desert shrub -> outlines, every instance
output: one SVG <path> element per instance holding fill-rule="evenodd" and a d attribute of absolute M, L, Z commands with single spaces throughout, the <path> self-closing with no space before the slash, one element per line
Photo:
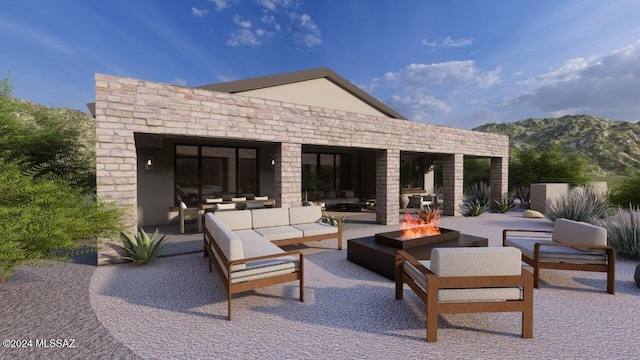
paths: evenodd
<path fill-rule="evenodd" d="M 510 198 L 504 198 L 499 201 L 498 200 L 494 200 L 494 208 L 500 213 L 505 213 L 512 209 L 516 206 L 515 202 L 513 198 L 509 197 Z"/>
<path fill-rule="evenodd" d="M 591 180 L 588 172 L 589 166 L 588 162 L 584 156 L 580 154 L 564 151 L 560 146 L 555 146 L 550 148 L 539 150 L 530 148 L 518 149 L 514 147 L 510 148 L 509 169 L 509 187 L 523 203 L 528 203 L 530 199 L 530 184 L 542 182 L 557 183 L 568 183 L 574 186 L 585 185 Z"/>
<path fill-rule="evenodd" d="M 123 242 L 125 251 L 127 255 L 122 258 L 132 261 L 134 264 L 143 265 L 156 258 L 165 247 L 169 244 L 166 240 L 166 235 L 163 235 L 158 239 L 159 232 L 157 228 L 150 237 L 141 226 L 137 233 L 133 236 L 123 232 L 121 234 L 121 238 Z"/>
<path fill-rule="evenodd" d="M 563 195 L 558 199 L 547 204 L 547 210 L 545 216 L 554 222 L 556 218 L 561 218 L 590 223 L 594 223 L 598 219 L 603 219 L 611 212 L 607 201 L 605 195 L 591 186 L 587 186 L 574 189 L 568 193 Z"/>
<path fill-rule="evenodd" d="M 12 88 L 7 78 L 0 82 L 0 147 L 1 155 L 7 160 L 28 163 L 35 172 L 36 178 L 52 174 L 65 178 L 72 186 L 80 188 L 86 193 L 95 193 L 95 150 L 92 136 L 95 132 L 92 129 L 93 124 L 87 120 L 87 116 L 77 111 L 72 111 L 64 109 L 53 109 L 11 98 Z"/>
<path fill-rule="evenodd" d="M 120 223 L 122 211 L 107 203 L 97 200 L 92 196 L 83 194 L 82 189 L 72 186 L 66 178 L 52 175 L 37 177 L 38 169 L 30 169 L 29 165 L 6 160 L 0 156 L 0 235 L 0 277 L 7 277 L 11 274 L 13 267 L 22 264 L 32 264 L 47 260 L 68 260 L 68 253 L 59 250 L 70 250 L 97 244 L 97 238 L 116 236 L 121 228 Z"/>
<path fill-rule="evenodd" d="M 601 223 L 607 230 L 608 245 L 616 249 L 617 254 L 628 257 L 632 259 L 640 260 L 640 213 L 639 208 L 630 207 L 628 211 L 624 211 L 620 207 L 616 215 L 605 219 Z"/>
<path fill-rule="evenodd" d="M 630 205 L 636 207 L 640 206 L 640 170 L 634 174 L 623 178 L 611 189 L 608 198 L 609 202 L 613 205 L 617 205 L 626 207 Z"/>
<path fill-rule="evenodd" d="M 465 200 L 462 209 L 463 214 L 469 216 L 477 216 L 485 212 L 490 208 L 491 196 L 490 186 L 483 182 L 478 183 L 474 183 L 464 189 L 464 194 Z"/>

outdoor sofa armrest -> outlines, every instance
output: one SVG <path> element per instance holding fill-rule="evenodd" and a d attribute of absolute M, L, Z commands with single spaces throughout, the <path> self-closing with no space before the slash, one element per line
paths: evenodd
<path fill-rule="evenodd" d="M 552 234 L 553 230 L 530 229 L 529 229 L 504 229 L 503 232 L 503 244 L 501 245 L 505 246 L 506 241 L 508 233 L 513 232 L 519 232 L 547 234 Z M 550 240 L 550 237 L 542 237 L 541 235 L 540 239 L 545 239 L 549 238 Z"/>
<path fill-rule="evenodd" d="M 611 246 L 605 245 L 591 245 L 587 244 L 571 243 L 545 242 L 543 243 L 536 243 L 534 246 L 534 252 L 537 253 L 540 251 L 540 247 L 544 246 L 547 247 L 562 247 L 581 248 L 594 249 L 611 250 L 616 251 Z"/>

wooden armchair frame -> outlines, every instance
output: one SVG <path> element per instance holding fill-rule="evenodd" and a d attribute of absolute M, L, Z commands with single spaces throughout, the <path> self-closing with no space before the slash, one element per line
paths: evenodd
<path fill-rule="evenodd" d="M 395 299 L 403 299 L 403 284 L 406 283 L 419 297 L 426 304 L 426 342 L 437 342 L 438 314 L 492 312 L 522 312 L 522 338 L 533 338 L 533 280 L 530 272 L 523 270 L 521 275 L 509 276 L 481 276 L 459 277 L 440 277 L 436 275 L 403 250 L 399 250 L 396 254 L 395 267 L 396 271 L 395 284 Z M 439 302 L 438 293 L 440 289 L 494 288 L 497 287 L 520 287 L 523 293 L 521 300 L 478 302 Z M 415 282 L 411 276 L 404 271 L 404 264 L 405 260 L 426 276 L 427 287 L 426 291 Z"/>
<path fill-rule="evenodd" d="M 548 269 L 571 270 L 599 272 L 607 272 L 607 292 L 611 294 L 615 294 L 615 249 L 609 246 L 603 245 L 590 245 L 571 243 L 560 243 L 545 240 L 534 245 L 534 258 L 528 258 L 523 252 L 522 259 L 523 261 L 533 267 L 534 287 L 539 289 L 539 277 L 540 269 Z M 556 247 L 583 248 L 595 250 L 600 249 L 604 250 L 607 257 L 607 264 L 587 264 L 556 262 L 546 262 L 541 260 L 541 251 L 543 247 L 548 248 Z M 536 233 L 543 233 L 552 234 L 553 230 L 503 229 L 503 245 L 504 247 L 509 233 L 517 232 Z"/>
<path fill-rule="evenodd" d="M 300 301 L 304 302 L 304 261 L 303 254 L 299 251 L 291 251 L 270 255 L 242 259 L 240 260 L 229 261 L 220 248 L 207 228 L 205 227 L 204 231 L 205 243 L 207 242 L 211 245 L 206 249 L 209 256 L 209 270 L 211 273 L 213 264 L 228 294 L 228 319 L 232 320 L 232 312 L 231 305 L 232 295 L 238 293 L 278 284 L 294 281 L 299 281 L 300 293 Z M 299 266 L 297 270 L 291 273 L 284 274 L 236 283 L 232 283 L 232 278 L 233 274 L 231 268 L 235 265 L 244 264 L 256 261 L 278 258 L 292 256 L 299 258 Z M 215 255 L 219 256 L 225 267 L 228 277 L 225 274 Z"/>

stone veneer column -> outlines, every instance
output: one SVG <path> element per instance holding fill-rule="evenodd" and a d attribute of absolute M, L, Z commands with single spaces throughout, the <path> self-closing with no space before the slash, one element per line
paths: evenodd
<path fill-rule="evenodd" d="M 443 161 L 443 215 L 452 216 L 461 216 L 462 214 L 461 206 L 463 203 L 463 172 L 464 158 L 463 154 L 454 154 L 450 155 L 446 155 Z"/>
<path fill-rule="evenodd" d="M 508 198 L 508 158 L 496 157 L 498 158 L 491 158 L 490 182 L 491 188 L 491 195 L 492 201 L 497 200 L 499 201 L 504 198 Z"/>
<path fill-rule="evenodd" d="M 394 225 L 399 223 L 399 199 L 400 187 L 399 182 L 400 154 L 400 150 L 377 150 L 376 155 L 376 222 L 387 225 Z"/>
<path fill-rule="evenodd" d="M 302 180 L 302 166 L 301 162 L 302 146 L 300 143 L 282 143 L 280 147 L 280 152 L 277 152 L 275 157 L 276 161 L 275 168 L 275 181 L 276 201 L 283 207 L 302 206 L 301 186 Z"/>

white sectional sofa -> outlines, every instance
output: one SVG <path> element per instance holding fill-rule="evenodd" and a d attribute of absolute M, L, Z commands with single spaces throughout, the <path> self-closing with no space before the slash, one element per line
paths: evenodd
<path fill-rule="evenodd" d="M 298 251 L 285 251 L 277 246 L 333 238 L 338 238 L 338 249 L 342 249 L 342 222 L 336 227 L 321 222 L 322 214 L 319 206 L 308 206 L 307 207 L 260 209 L 217 212 L 205 214 L 204 246 L 205 254 L 209 256 L 209 270 L 215 267 L 228 293 L 228 315 L 231 320 L 231 294 L 290 281 L 300 281 L 300 298 L 303 302 L 303 254 Z"/>
<path fill-rule="evenodd" d="M 503 245 L 516 247 L 522 251 L 522 260 L 534 268 L 534 287 L 539 288 L 539 272 L 541 268 L 553 269 L 607 272 L 607 292 L 615 294 L 615 249 L 607 245 L 607 232 L 605 228 L 581 222 L 560 218 L 555 221 L 553 231 L 543 230 L 511 229 L 503 229 Z"/>

